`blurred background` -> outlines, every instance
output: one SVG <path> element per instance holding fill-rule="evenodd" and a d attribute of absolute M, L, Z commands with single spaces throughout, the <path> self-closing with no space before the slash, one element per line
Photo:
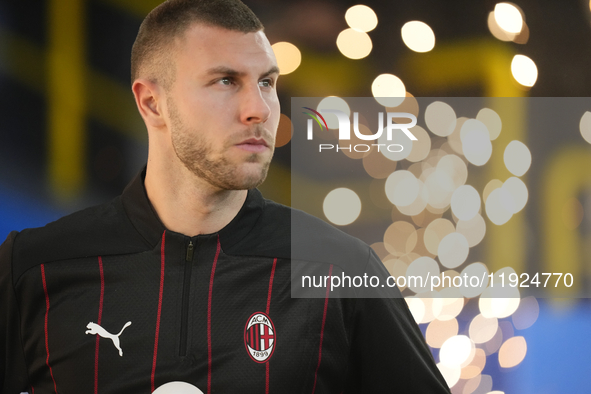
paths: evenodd
<path fill-rule="evenodd" d="M 575 285 L 559 293 L 530 294 L 527 289 L 500 307 L 493 308 L 473 294 L 460 294 L 434 313 L 433 305 L 409 294 L 408 302 L 454 394 L 590 392 L 586 377 L 591 368 L 591 304 L 587 297 L 591 283 L 591 104 L 591 3 L 583 0 L 525 0 L 512 3 L 461 0 L 369 1 L 315 1 L 245 0 L 262 21 L 283 73 L 278 88 L 283 113 L 274 162 L 267 181 L 261 188 L 266 197 L 307 210 L 371 244 L 393 274 L 406 272 L 418 257 L 428 257 L 451 276 L 479 263 L 489 272 L 521 273 L 571 273 Z M 41 226 L 77 209 L 111 200 L 144 165 L 147 155 L 147 134 L 130 92 L 130 50 L 142 19 L 160 0 L 0 0 L 0 238 L 13 230 Z M 415 113 L 423 132 L 410 157 L 387 158 L 374 155 L 347 155 L 339 152 L 324 171 L 302 171 L 292 155 L 292 135 L 305 132 L 292 117 L 292 97 L 316 97 L 315 110 L 327 96 L 348 97 L 407 96 L 398 111 Z M 428 186 L 439 180 L 447 167 L 454 186 L 440 202 L 425 201 L 423 206 L 396 189 L 398 184 Z M 484 160 L 465 149 L 459 136 L 463 124 L 474 118 L 486 125 L 491 153 Z M 449 234 L 462 234 L 470 250 L 460 263 L 440 255 L 440 245 Z M 351 200 L 351 194 L 331 193 L 342 187 L 350 188 L 363 208 L 351 220 L 322 208 Z M 494 211 L 494 202 L 503 200 L 503 191 L 518 190 L 519 209 Z M 460 206 L 474 206 L 470 184 L 477 194 L 477 212 L 471 217 L 451 202 L 456 189 L 467 193 Z M 426 113 L 434 113 L 454 127 L 437 128 Z M 561 115 L 551 116 L 559 107 Z"/>

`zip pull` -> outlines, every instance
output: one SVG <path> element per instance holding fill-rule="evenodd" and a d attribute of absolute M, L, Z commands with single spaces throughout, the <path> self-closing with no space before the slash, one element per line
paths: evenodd
<path fill-rule="evenodd" d="M 187 248 L 186 257 L 186 262 L 191 262 L 193 258 L 194 246 L 192 241 L 191 239 Z"/>

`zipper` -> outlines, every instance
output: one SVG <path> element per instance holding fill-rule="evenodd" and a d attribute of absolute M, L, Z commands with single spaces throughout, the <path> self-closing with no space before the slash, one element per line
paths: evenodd
<path fill-rule="evenodd" d="M 181 313 L 181 324 L 180 341 L 179 356 L 186 356 L 187 350 L 188 323 L 189 307 L 189 303 L 191 280 L 192 264 L 194 252 L 194 245 L 192 239 L 187 246 L 185 257 L 185 265 L 183 287 Z"/>

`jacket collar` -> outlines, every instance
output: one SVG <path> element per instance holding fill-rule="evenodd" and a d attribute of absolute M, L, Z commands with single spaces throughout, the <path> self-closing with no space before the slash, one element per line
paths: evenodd
<path fill-rule="evenodd" d="M 122 195 L 122 200 L 124 208 L 128 217 L 138 232 L 147 242 L 153 246 L 157 245 L 160 241 L 164 231 L 171 233 L 175 233 L 167 230 L 160 220 L 148 198 L 145 188 L 144 183 L 146 172 L 146 167 L 127 185 Z M 248 191 L 247 197 L 242 207 L 238 213 L 228 225 L 215 234 L 219 235 L 220 241 L 222 247 L 230 247 L 239 242 L 248 235 L 258 221 L 263 211 L 265 205 L 265 201 L 258 189 L 252 189 Z M 210 237 L 212 234 L 200 235 L 197 237 Z"/>

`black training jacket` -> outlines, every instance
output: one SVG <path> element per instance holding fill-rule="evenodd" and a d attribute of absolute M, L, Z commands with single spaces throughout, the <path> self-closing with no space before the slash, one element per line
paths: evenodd
<path fill-rule="evenodd" d="M 322 288 L 308 291 L 299 285 L 302 274 L 328 277 L 369 273 L 388 275 L 378 258 L 366 244 L 309 215 L 264 199 L 258 190 L 251 190 L 239 214 L 220 233 L 190 237 L 165 229 L 150 205 L 143 184 L 145 170 L 132 181 L 122 195 L 109 203 L 80 211 L 42 227 L 11 233 L 0 248 L 0 389 L 2 394 L 35 393 L 83 394 L 102 393 L 148 394 L 169 381 L 184 381 L 207 393 L 450 393 L 420 332 L 397 288 L 390 298 L 366 298 L 380 296 L 360 288 L 340 292 Z M 292 293 L 299 286 L 303 299 Z"/>

